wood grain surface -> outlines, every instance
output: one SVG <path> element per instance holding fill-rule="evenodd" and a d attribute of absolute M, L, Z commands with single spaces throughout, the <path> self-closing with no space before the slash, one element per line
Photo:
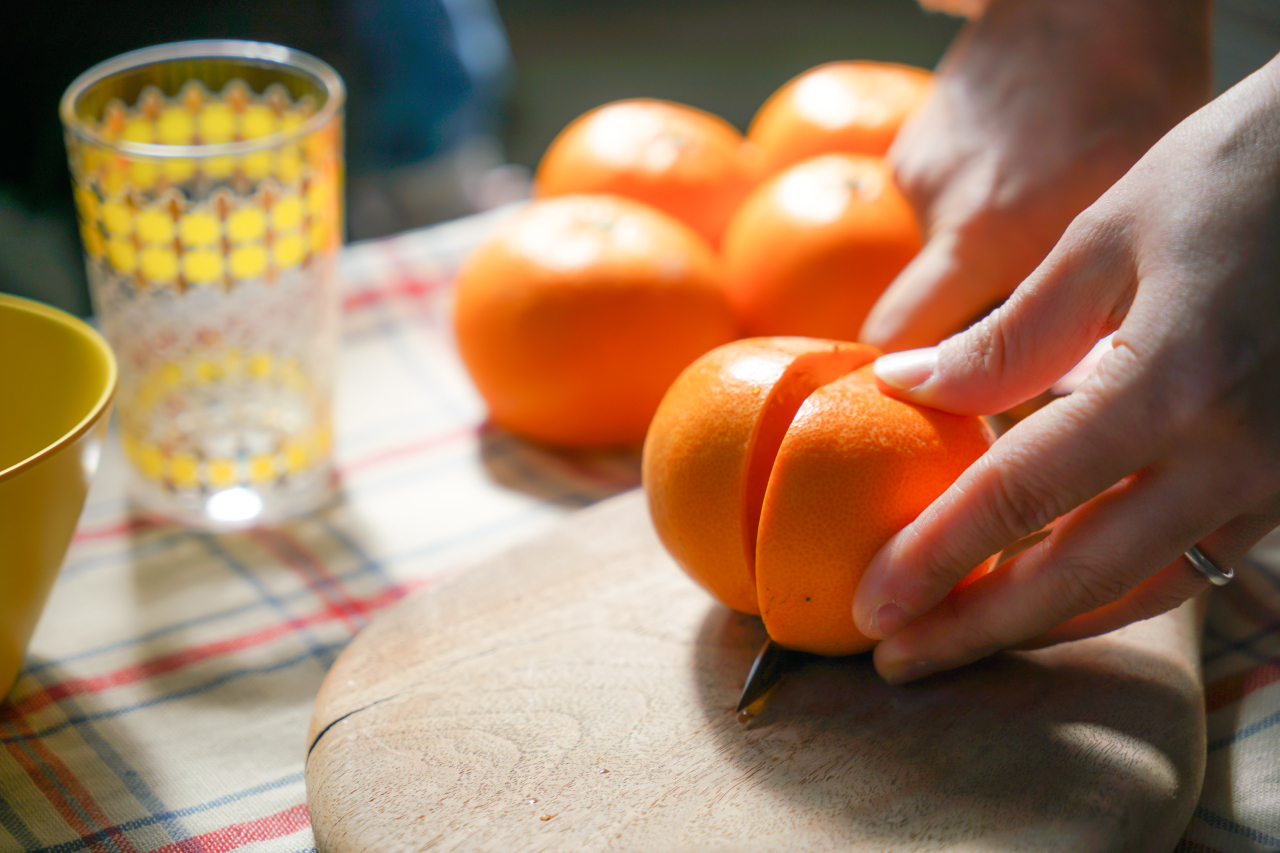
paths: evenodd
<path fill-rule="evenodd" d="M 756 717 L 743 724 L 734 713 L 738 692 L 765 635 L 759 620 L 724 609 L 686 579 L 653 535 L 641 493 L 632 492 L 578 513 L 552 533 L 408 598 L 376 619 L 340 656 L 318 695 L 311 726 L 307 784 L 311 816 L 321 853 L 396 853 L 412 851 L 1171 851 L 1189 820 L 1200 789 L 1205 750 L 1196 604 L 1111 635 L 1036 652 L 1003 655 L 960 671 L 896 689 L 879 681 L 867 656 L 815 660 L 786 680 Z"/>

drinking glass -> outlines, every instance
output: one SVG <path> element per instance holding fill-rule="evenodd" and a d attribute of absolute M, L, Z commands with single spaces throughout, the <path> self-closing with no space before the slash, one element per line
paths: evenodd
<path fill-rule="evenodd" d="M 60 105 L 94 310 L 121 366 L 116 418 L 132 472 L 134 496 L 146 507 L 194 526 L 220 530 L 276 521 L 316 508 L 331 488 L 331 400 L 337 333 L 335 266 L 343 228 L 342 81 L 333 69 L 314 57 L 281 46 L 243 41 L 193 41 L 146 48 L 100 63 L 73 81 Z"/>

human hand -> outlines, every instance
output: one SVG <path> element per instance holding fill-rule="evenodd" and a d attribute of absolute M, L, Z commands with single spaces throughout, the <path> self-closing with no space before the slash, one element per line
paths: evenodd
<path fill-rule="evenodd" d="M 979 19 L 967 25 L 939 65 L 933 93 L 917 115 L 901 130 L 889 154 L 900 185 L 920 216 L 928 238 L 925 247 L 882 296 L 863 325 L 860 339 L 889 351 L 931 344 L 962 328 L 1003 299 L 1046 256 L 1071 220 L 1130 168 L 1166 131 L 1209 99 L 1210 83 L 1208 0 L 993 0 Z"/>
<path fill-rule="evenodd" d="M 938 347 L 881 357 L 875 369 L 888 393 L 956 413 L 1000 412 L 1047 389 L 1103 336 L 1114 331 L 1112 347 L 1078 388 L 1015 425 L 941 497 L 879 552 L 861 580 L 852 611 L 859 630 L 878 640 L 874 663 L 883 677 L 896 683 L 969 662 L 1006 647 L 1040 645 L 1095 635 L 1169 610 L 1207 587 L 1182 555 L 1194 543 L 1225 570 L 1280 521 L 1280 157 L 1280 61 L 1280 57 L 1175 128 L 1111 189 L 1074 221 L 1048 257 L 999 310 Z M 949 594 L 956 583 L 986 557 L 1058 519 L 1048 537 L 970 585 Z"/>

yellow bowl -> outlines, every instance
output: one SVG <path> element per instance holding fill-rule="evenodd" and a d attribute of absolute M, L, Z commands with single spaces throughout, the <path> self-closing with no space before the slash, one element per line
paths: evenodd
<path fill-rule="evenodd" d="M 8 692 L 17 676 L 23 656 L 70 544 L 97 462 L 117 381 L 117 363 L 106 341 L 78 318 L 36 302 L 0 294 L 0 700 Z"/>

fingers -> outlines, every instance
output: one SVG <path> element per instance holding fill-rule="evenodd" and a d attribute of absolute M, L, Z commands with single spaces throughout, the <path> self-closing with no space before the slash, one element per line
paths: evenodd
<path fill-rule="evenodd" d="M 1128 349 L 1108 351 L 1080 392 L 1054 403 L 1017 425 L 925 512 L 887 544 L 867 568 L 855 598 L 853 616 L 861 631 L 879 639 L 940 602 L 960 578 L 989 556 L 1091 498 L 1156 457 L 1157 443 L 1147 439 L 1152 382 L 1141 382 L 1142 368 Z M 1127 307 L 1133 285 L 1133 273 L 1116 252 L 1117 232 L 1099 232 L 1086 221 L 1076 223 L 1048 259 L 1004 306 L 965 332 L 934 349 L 909 351 L 883 357 L 874 364 L 877 377 L 889 392 L 914 402 L 954 412 L 974 414 L 999 412 L 1043 392 L 1081 360 Z M 1062 317 L 1080 318 L 1064 325 Z"/>
<path fill-rule="evenodd" d="M 1037 648 L 1104 634 L 1134 622 L 1151 618 L 1174 608 L 1195 595 L 1208 589 L 1210 584 L 1182 555 L 1119 601 L 1075 617 L 1020 645 L 1022 649 Z M 1216 566 L 1225 571 L 1237 565 L 1258 542 L 1280 523 L 1280 505 L 1241 515 L 1197 542 L 1201 550 Z"/>
<path fill-rule="evenodd" d="M 986 414 L 1003 411 L 1048 389 L 1087 354 L 1100 338 L 1113 331 L 1129 305 L 1136 282 L 1134 271 L 1120 249 L 1126 236 L 1122 233 L 1095 230 L 1088 222 L 1076 222 L 1056 248 L 1004 305 L 965 331 L 950 338 L 932 350 L 891 353 L 876 361 L 875 371 L 884 391 L 905 400 L 957 413 Z"/>
<path fill-rule="evenodd" d="M 1077 392 L 1052 403 L 1018 423 L 956 481 L 952 487 L 882 548 L 865 571 L 854 598 L 853 617 L 861 632 L 878 639 L 893 633 L 909 620 L 932 609 L 976 565 L 1013 542 L 1035 532 L 1162 456 L 1166 448 L 1151 436 L 1149 426 L 1154 410 L 1141 392 L 1118 395 L 1111 389 L 1121 382 L 1095 376 Z M 1122 363 L 1128 356 L 1121 350 L 1108 355 Z M 1107 374 L 1118 370 L 1104 362 L 1097 370 Z"/>
<path fill-rule="evenodd" d="M 1062 631 L 1061 638 L 1117 627 L 1130 617 L 1150 615 L 1173 606 L 1206 586 L 1180 556 L 1189 546 L 1201 540 L 1223 567 L 1239 559 L 1260 535 L 1243 523 L 1233 538 L 1228 522 L 1240 511 L 1240 501 L 1257 500 L 1247 484 L 1238 484 L 1226 473 L 1232 467 L 1206 454 L 1192 464 L 1166 468 L 1129 478 L 1065 517 L 1047 538 L 987 576 L 959 590 L 876 648 L 876 667 L 887 681 L 898 683 L 975 660 L 1001 649 L 1044 635 L 1084 613 L 1099 613 Z M 1220 527 L 1225 531 L 1215 539 L 1208 534 Z"/>
<path fill-rule="evenodd" d="M 921 250 L 880 297 L 862 326 L 859 340 L 890 352 L 925 346 L 936 343 L 983 314 L 1012 291 L 1017 282 L 989 263 L 979 263 L 959 255 L 959 237 L 955 231 L 944 231 L 933 235 Z M 988 261 L 999 255 L 989 252 L 985 257 Z"/>
<path fill-rule="evenodd" d="M 1133 623 L 1154 617 L 1174 609 L 1189 599 L 1209 589 L 1210 583 L 1192 567 L 1185 557 L 1180 556 L 1150 579 L 1141 583 L 1120 600 L 1090 612 L 1079 615 L 1033 639 L 1017 645 L 1018 649 L 1032 649 L 1101 635 Z M 1224 566 L 1232 565 L 1214 557 L 1216 564 Z"/>

